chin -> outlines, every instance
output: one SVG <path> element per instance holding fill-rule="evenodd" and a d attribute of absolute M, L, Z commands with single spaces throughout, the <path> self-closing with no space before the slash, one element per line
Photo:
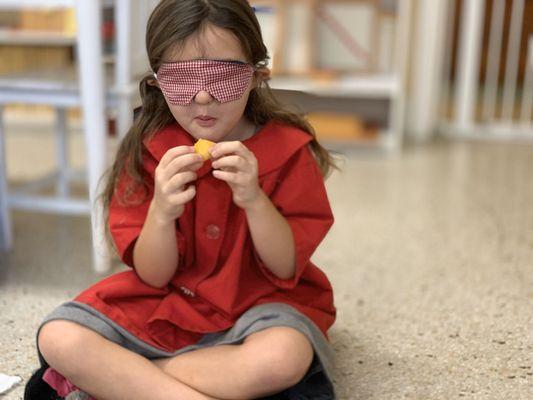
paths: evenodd
<path fill-rule="evenodd" d="M 221 136 L 217 129 L 214 133 L 212 129 L 203 129 L 199 130 L 194 130 L 193 132 L 189 132 L 196 140 L 203 139 L 211 141 L 217 143 L 224 140 L 224 136 Z"/>

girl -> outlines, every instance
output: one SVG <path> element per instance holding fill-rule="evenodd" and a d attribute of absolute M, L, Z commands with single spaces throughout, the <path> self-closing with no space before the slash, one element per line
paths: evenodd
<path fill-rule="evenodd" d="M 310 126 L 301 118 L 282 109 L 272 96 L 268 86 L 267 54 L 255 15 L 246 0 L 162 0 L 151 15 L 147 30 L 147 50 L 153 74 L 141 80 L 142 110 L 121 145 L 104 193 L 109 229 L 119 256 L 132 269 L 106 278 L 47 316 L 38 331 L 37 342 L 42 368 L 34 374 L 26 389 L 26 399 L 53 398 L 78 390 L 97 399 L 323 399 L 334 399 L 331 370 L 332 353 L 325 335 L 335 319 L 332 288 L 325 274 L 309 261 L 312 254 L 331 226 L 333 219 L 322 179 L 333 164 L 327 152 L 319 145 Z M 217 143 L 210 151 L 212 159 L 205 162 L 192 146 L 200 138 Z"/>

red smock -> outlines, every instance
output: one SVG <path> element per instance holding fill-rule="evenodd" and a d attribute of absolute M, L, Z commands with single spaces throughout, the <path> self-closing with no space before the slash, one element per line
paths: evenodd
<path fill-rule="evenodd" d="M 133 248 L 143 226 L 152 197 L 155 168 L 168 149 L 182 145 L 192 146 L 196 140 L 177 124 L 169 125 L 144 141 L 143 156 L 146 179 L 150 187 L 148 197 L 138 205 L 120 205 L 115 196 L 111 201 L 109 223 L 112 236 L 121 259 L 132 269 L 111 276 L 97 283 L 80 294 L 75 300 L 93 307 L 142 340 L 164 350 L 173 351 L 196 342 L 206 333 L 221 331 L 230 328 L 244 312 L 254 306 L 277 301 L 291 305 L 312 320 L 325 335 L 335 319 L 332 288 L 325 274 L 310 261 L 311 256 L 334 222 L 321 172 L 309 148 L 310 135 L 296 128 L 271 122 L 243 143 L 258 159 L 258 178 L 260 186 L 290 225 L 295 242 L 296 256 L 296 273 L 292 279 L 279 279 L 262 263 L 254 248 L 244 211 L 233 203 L 231 190 L 227 183 L 213 177 L 210 161 L 206 162 L 198 172 L 195 198 L 187 204 L 181 217 L 176 220 L 176 235 L 179 254 L 179 266 L 174 276 L 165 288 L 154 288 L 141 281 L 135 271 L 133 263 Z M 117 185 L 118 193 L 124 193 L 128 179 L 123 177 Z"/>

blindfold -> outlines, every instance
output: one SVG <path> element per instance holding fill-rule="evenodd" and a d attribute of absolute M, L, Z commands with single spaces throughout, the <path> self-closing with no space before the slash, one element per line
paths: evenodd
<path fill-rule="evenodd" d="M 165 97 L 170 104 L 184 106 L 190 104 L 198 92 L 205 91 L 218 101 L 224 103 L 240 99 L 248 88 L 252 79 L 255 69 L 254 65 L 238 61 L 210 60 L 194 60 L 190 61 L 163 63 L 155 76 Z"/>

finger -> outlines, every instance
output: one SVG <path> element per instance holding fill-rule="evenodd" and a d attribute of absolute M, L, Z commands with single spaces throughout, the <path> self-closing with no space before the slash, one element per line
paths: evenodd
<path fill-rule="evenodd" d="M 179 173 L 175 175 L 168 181 L 166 189 L 168 193 L 179 191 L 185 185 L 197 179 L 197 173 L 190 171 L 186 171 L 188 172 Z"/>
<path fill-rule="evenodd" d="M 165 169 L 167 165 L 176 157 L 191 153 L 194 153 L 194 147 L 192 146 L 180 146 L 169 149 L 165 154 L 164 154 L 159 163 Z"/>
<path fill-rule="evenodd" d="M 248 148 L 240 141 L 233 141 L 229 142 L 221 142 L 216 144 L 211 150 L 211 155 L 216 159 L 226 155 L 232 154 L 236 154 L 241 156 L 247 158 L 252 154 Z"/>
<path fill-rule="evenodd" d="M 175 195 L 173 195 L 170 199 L 171 202 L 176 205 L 182 205 L 188 202 L 194 198 L 196 194 L 196 190 L 195 186 L 191 185 L 185 190 Z"/>
<path fill-rule="evenodd" d="M 246 169 L 247 164 L 246 160 L 242 157 L 237 155 L 231 155 L 225 156 L 220 158 L 212 163 L 213 168 L 220 169 L 229 168 L 233 168 L 242 170 Z"/>
<path fill-rule="evenodd" d="M 203 160 L 201 156 L 195 153 L 192 153 L 179 156 L 173 159 L 167 166 L 164 170 L 164 177 L 167 179 L 171 179 L 171 177 L 180 172 L 187 170 L 187 171 L 192 170 L 199 169 L 203 163 Z"/>
<path fill-rule="evenodd" d="M 242 179 L 238 173 L 227 171 L 214 170 L 212 175 L 216 178 L 226 182 L 229 183 L 238 185 L 238 184 L 242 183 Z"/>

